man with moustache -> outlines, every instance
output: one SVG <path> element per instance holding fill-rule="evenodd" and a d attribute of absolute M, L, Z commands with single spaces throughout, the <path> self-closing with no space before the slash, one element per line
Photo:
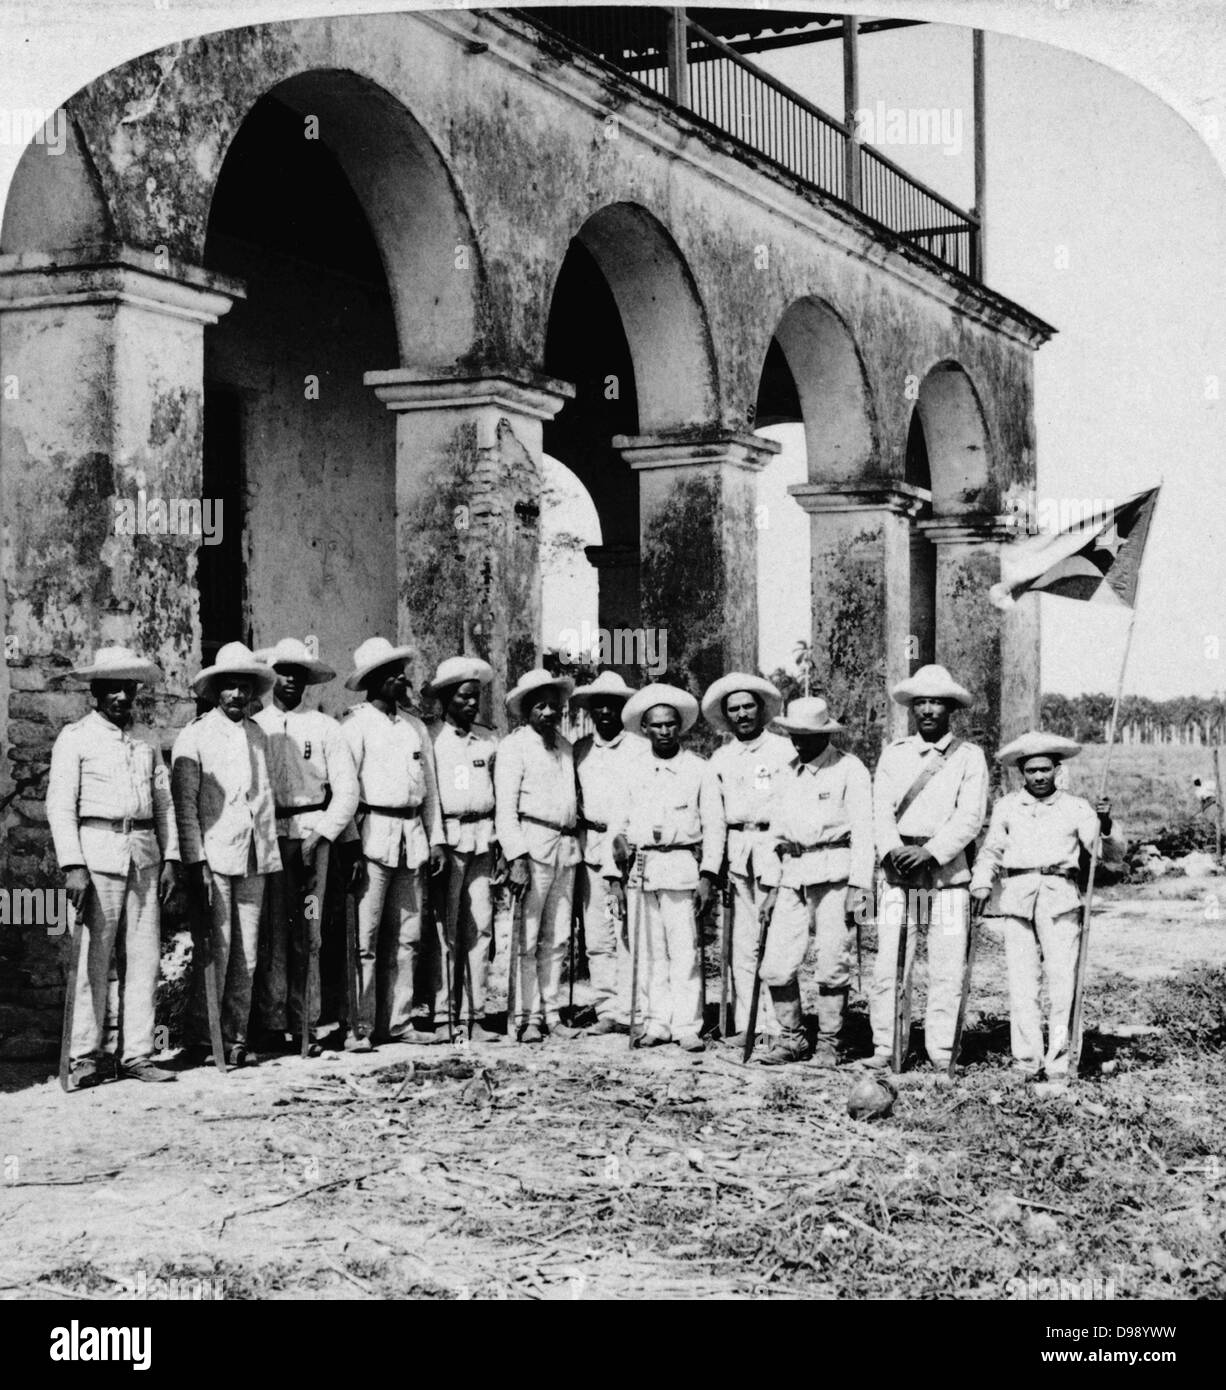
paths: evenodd
<path fill-rule="evenodd" d="M 725 864 L 732 898 L 733 925 L 729 968 L 734 1022 L 732 1044 L 742 1046 L 748 1022 L 754 978 L 757 971 L 758 920 L 766 895 L 761 876 L 772 866 L 771 811 L 773 797 L 794 754 L 789 741 L 766 727 L 781 711 L 783 702 L 781 692 L 763 677 L 736 671 L 712 683 L 702 698 L 703 716 L 712 727 L 732 737 L 712 753 L 706 768 L 717 818 L 718 847 L 715 856 L 702 867 L 716 875 Z M 770 1039 L 780 1032 L 770 1001 L 761 999 L 756 1027 Z"/>
<path fill-rule="evenodd" d="M 897 1066 L 904 1065 L 909 1042 L 911 978 L 919 927 L 927 927 L 928 985 L 925 1030 L 926 1051 L 933 1070 L 947 1071 L 954 1041 L 969 929 L 970 858 L 986 814 L 989 772 L 982 750 L 950 731 L 953 711 L 972 705 L 972 696 L 940 665 L 925 665 L 893 689 L 892 699 L 910 707 L 917 732 L 891 743 L 882 751 L 874 781 L 874 815 L 876 846 L 884 881 L 878 896 L 878 946 L 869 1001 L 875 1054 L 866 1064 L 875 1069 L 889 1069 L 894 1054 L 896 1021 L 900 1021 Z M 896 1015 L 899 941 L 904 924 L 907 932 L 902 975 L 901 1016 Z"/>
<path fill-rule="evenodd" d="M 276 674 L 239 641 L 222 645 L 212 666 L 203 669 L 192 683 L 198 696 L 215 700 L 216 706 L 181 730 L 173 746 L 171 782 L 183 863 L 187 867 L 191 889 L 207 907 L 211 925 L 211 954 L 220 1000 L 221 1028 L 226 1064 L 236 1068 L 259 1060 L 246 1043 L 258 954 L 260 917 L 267 876 L 281 871 L 267 734 L 245 713 L 253 696 L 268 693 Z M 196 970 L 191 1021 L 192 1042 L 207 1047 L 204 973 Z"/>
<path fill-rule="evenodd" d="M 340 724 L 357 768 L 360 797 L 356 821 L 360 838 L 360 854 L 354 866 L 352 883 L 358 893 L 359 1017 L 350 1021 L 349 1050 L 366 1052 L 378 1044 L 430 1044 L 441 1040 L 431 1030 L 414 1026 L 413 1005 L 421 955 L 425 874 L 441 874 L 447 865 L 430 736 L 422 720 L 400 708 L 409 693 L 405 662 L 414 654 L 409 646 L 394 647 L 386 638 L 374 636 L 354 651 L 354 670 L 345 681 L 346 689 L 365 692 L 366 699 L 348 711 Z"/>
<path fill-rule="evenodd" d="M 494 772 L 498 741 L 492 730 L 477 721 L 482 691 L 493 682 L 493 668 L 477 657 L 457 656 L 442 661 L 422 693 L 439 701 L 442 718 L 428 726 L 432 737 L 440 805 L 447 849 L 444 929 L 453 961 L 453 979 L 439 991 L 439 1009 L 445 1009 L 449 995 L 456 1020 L 462 1019 L 465 994 L 472 1023 L 472 1041 L 497 1042 L 502 1039 L 485 1017 L 490 946 L 493 934 L 493 906 L 491 883 L 500 855 L 494 822 Z"/>
<path fill-rule="evenodd" d="M 155 999 L 160 963 L 160 911 L 176 888 L 180 872 L 178 838 L 165 769 L 158 749 L 130 734 L 137 686 L 161 681 L 162 671 L 128 648 L 99 648 L 93 662 L 72 672 L 89 682 L 94 711 L 62 729 L 53 746 L 46 801 L 47 818 L 69 899 L 81 919 L 85 940 L 70 942 L 71 949 L 85 952 L 85 968 L 78 971 L 74 998 L 66 1001 L 72 1020 L 67 1088 L 76 1091 L 106 1079 L 114 1062 L 119 1061 L 119 1075 L 147 1082 L 174 1082 L 176 1074 L 153 1064 Z M 104 1055 L 110 970 L 118 946 L 123 954 L 121 1059 Z"/>
<path fill-rule="evenodd" d="M 320 1012 L 319 958 L 327 877 L 332 845 L 347 828 L 358 806 L 358 780 L 351 753 L 337 721 L 320 710 L 302 707 L 306 686 L 327 684 L 337 673 L 310 652 L 304 642 L 289 636 L 261 655 L 277 673 L 272 702 L 254 717 L 268 737 L 282 871 L 269 877 L 266 930 L 262 938 L 257 986 L 258 1010 L 267 1045 L 284 1051 L 287 1028 L 304 1056 L 319 1056 L 320 1049 L 312 1034 Z"/>
<path fill-rule="evenodd" d="M 516 1018 L 508 1018 L 507 1032 L 525 1043 L 541 1043 L 547 1032 L 561 1038 L 575 1038 L 580 1031 L 561 1022 L 561 973 L 567 949 L 576 867 L 579 862 L 577 796 L 572 745 L 559 731 L 563 702 L 573 693 L 574 682 L 539 667 L 527 672 L 505 698 L 510 719 L 526 721 L 501 743 L 495 771 L 496 822 L 499 842 L 510 866 L 509 881 L 513 895 L 524 898 L 517 960 L 513 949 L 509 969 L 518 973 Z"/>
<path fill-rule="evenodd" d="M 619 816 L 626 796 L 633 794 L 634 766 L 647 747 L 642 738 L 624 729 L 621 716 L 626 702 L 635 691 L 612 671 L 604 671 L 590 684 L 576 689 L 571 700 L 572 707 L 587 709 L 595 730 L 576 741 L 574 756 L 579 787 L 582 864 L 578 876 L 579 909 L 582 915 L 596 1021 L 583 1032 L 588 1037 L 628 1031 L 630 955 L 621 927 L 625 904 L 622 880 L 606 881 L 602 871 L 609 858 L 609 827 Z"/>
<path fill-rule="evenodd" d="M 681 747 L 680 738 L 698 719 L 698 702 L 690 693 L 666 683 L 653 683 L 635 693 L 622 708 L 623 727 L 646 737 L 650 750 L 635 763 L 633 794 L 625 798 L 610 840 L 610 856 L 604 872 L 610 880 L 621 877 L 623 865 L 631 865 L 627 897 L 632 949 L 636 921 L 641 932 L 639 994 L 643 1004 L 643 1024 L 635 1043 L 646 1048 L 675 1041 L 685 1052 L 703 1052 L 702 983 L 700 969 L 699 922 L 710 901 L 715 872 L 699 870 L 701 864 L 719 863 L 719 816 L 703 759 Z"/>

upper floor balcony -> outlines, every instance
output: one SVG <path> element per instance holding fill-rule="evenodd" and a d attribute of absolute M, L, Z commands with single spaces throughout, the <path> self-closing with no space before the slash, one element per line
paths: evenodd
<path fill-rule="evenodd" d="M 570 44 L 796 178 L 840 202 L 970 280 L 984 283 L 982 196 L 984 182 L 982 46 L 978 32 L 974 43 L 976 208 L 960 208 L 861 139 L 854 116 L 859 107 L 857 41 L 860 34 L 912 24 L 895 20 L 860 21 L 854 18 L 785 11 L 566 6 L 517 10 L 517 16 Z M 845 117 L 834 117 L 750 60 L 745 53 L 840 37 L 843 44 Z M 748 34 L 734 46 L 727 38 Z"/>

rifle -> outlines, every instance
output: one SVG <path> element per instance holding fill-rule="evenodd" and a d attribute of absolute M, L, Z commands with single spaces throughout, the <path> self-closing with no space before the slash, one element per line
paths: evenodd
<path fill-rule="evenodd" d="M 358 890 L 346 882 L 344 892 L 345 918 L 345 947 L 348 1023 L 348 1030 L 351 1037 L 357 1039 L 365 1036 L 360 1018 L 360 950 L 357 906 Z"/>
<path fill-rule="evenodd" d="M 296 924 L 301 934 L 302 970 L 299 1023 L 301 1030 L 300 1056 L 305 1059 L 309 1057 L 311 1025 L 312 976 L 317 977 L 318 960 L 312 948 L 311 922 L 303 910 L 302 891 L 305 874 L 305 862 L 301 849 L 302 841 L 282 841 L 289 850 L 288 859 L 283 851 L 284 888 L 291 927 Z"/>
<path fill-rule="evenodd" d="M 947 1073 L 952 1080 L 955 1076 L 969 996 L 976 944 L 978 922 L 972 903 L 968 927 L 966 949 L 963 968 L 961 990 L 950 1058 Z"/>
<path fill-rule="evenodd" d="M 466 867 L 463 861 L 449 849 L 446 879 L 446 930 L 452 945 L 454 964 L 450 1000 L 454 1000 L 454 1014 L 451 1026 L 452 1040 L 459 1029 L 466 979 L 468 992 L 468 1019 L 467 1038 L 471 1041 L 474 1027 L 471 967 L 468 962 L 468 950 L 459 935 L 460 899 L 463 889 Z"/>
<path fill-rule="evenodd" d="M 443 879 L 442 891 L 450 896 L 448 883 L 442 874 L 432 875 L 428 862 L 423 869 L 425 880 L 425 900 L 435 935 L 440 947 L 441 964 L 446 992 L 447 1022 L 449 1042 L 454 1043 L 456 1011 L 454 1007 L 452 957 L 447 937 L 448 912 L 446 907 L 441 913 L 438 906 L 439 888 L 435 878 Z M 432 980 L 431 989 L 436 988 Z"/>
<path fill-rule="evenodd" d="M 642 886 L 644 873 L 645 853 L 641 849 L 636 851 L 633 872 L 628 876 L 627 885 L 636 879 L 639 889 L 636 895 L 631 948 L 631 970 L 629 1024 L 629 1046 L 633 1050 L 636 1040 L 635 1034 L 641 927 L 644 897 Z"/>
<path fill-rule="evenodd" d="M 581 895 L 572 892 L 569 939 L 568 946 L 568 1023 L 573 1026 L 577 923 L 581 909 Z M 586 877 L 588 871 L 586 865 L 580 865 Z"/>
<path fill-rule="evenodd" d="M 743 1064 L 748 1063 L 754 1049 L 757 1019 L 761 992 L 761 978 L 760 973 L 765 952 L 770 921 L 770 917 L 763 914 L 761 919 L 749 1013 L 748 1023 L 742 1055 Z"/>
<path fill-rule="evenodd" d="M 527 890 L 526 886 L 522 892 L 516 893 L 511 887 L 512 904 L 511 931 L 510 935 L 507 994 L 507 1037 L 514 1035 L 516 1042 L 520 1041 L 515 1015 L 517 1000 L 517 976 L 520 966 L 520 944 L 522 933 L 522 920 Z"/>
<path fill-rule="evenodd" d="M 65 1092 L 69 1091 L 69 1081 L 75 1000 L 81 956 L 86 933 L 85 920 L 85 908 L 89 892 L 94 891 L 91 884 L 82 900 L 81 911 L 72 911 L 69 922 L 69 952 L 59 1065 L 59 1082 Z"/>
<path fill-rule="evenodd" d="M 211 918 L 211 905 L 203 899 L 203 890 L 198 882 L 188 887 L 189 912 L 195 953 L 203 974 L 207 1015 L 213 1059 L 218 1070 L 224 1073 L 227 1069 L 221 1024 L 219 998 L 215 966 L 214 945 Z"/>
<path fill-rule="evenodd" d="M 719 1018 L 719 1031 L 722 1039 L 728 1037 L 728 1014 L 730 971 L 730 961 L 732 945 L 735 890 L 725 865 L 725 877 L 722 891 L 721 972 Z"/>
<path fill-rule="evenodd" d="M 906 960 L 909 926 L 909 911 L 904 898 L 904 906 L 900 924 L 896 960 L 892 1052 L 892 1064 L 894 1072 L 900 1074 L 909 1044 L 910 1024 L 909 1015 L 909 980 L 906 969 Z"/>

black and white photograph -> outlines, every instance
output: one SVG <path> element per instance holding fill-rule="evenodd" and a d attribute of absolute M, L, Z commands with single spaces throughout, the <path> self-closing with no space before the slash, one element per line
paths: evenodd
<path fill-rule="evenodd" d="M 375 4 L 372 0 L 0 0 L 0 1290 L 33 1368 L 78 1362 L 177 1372 L 221 1355 L 244 1306 L 295 1303 L 287 1344 L 309 1374 L 310 1338 L 356 1314 L 408 1301 L 824 1302 L 861 1308 L 856 1339 L 929 1329 L 932 1303 L 995 1305 L 1018 1365 L 1190 1362 L 1191 1312 L 1226 1297 L 1226 10 L 1209 0 L 904 0 L 869 15 L 844 6 Z M 276 1367 L 277 1338 L 256 1345 L 249 1368 Z"/>

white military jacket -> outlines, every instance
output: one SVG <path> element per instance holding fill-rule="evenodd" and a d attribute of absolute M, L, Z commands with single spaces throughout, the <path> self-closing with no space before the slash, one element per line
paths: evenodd
<path fill-rule="evenodd" d="M 734 738 L 715 750 L 706 766 L 713 792 L 719 842 L 716 855 L 702 863 L 701 869 L 718 874 L 726 851 L 730 873 L 747 876 L 751 853 L 755 872 L 760 878 L 772 854 L 773 841 L 770 834 L 775 798 L 795 753 L 790 739 L 766 730 L 753 739 L 743 742 Z"/>

